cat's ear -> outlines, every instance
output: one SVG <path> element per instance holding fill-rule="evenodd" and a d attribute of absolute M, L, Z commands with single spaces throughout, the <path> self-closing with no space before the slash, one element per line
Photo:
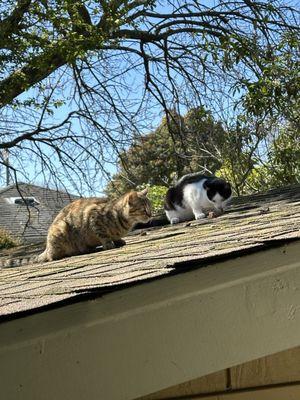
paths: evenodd
<path fill-rule="evenodd" d="M 138 196 L 141 196 L 145 197 L 148 193 L 148 188 L 147 187 L 141 191 L 137 192 Z"/>
<path fill-rule="evenodd" d="M 136 199 L 137 195 L 137 193 L 133 191 L 131 191 L 127 193 L 126 198 L 129 205 L 133 205 Z"/>
<path fill-rule="evenodd" d="M 203 184 L 203 188 L 206 190 L 210 189 L 214 186 L 213 185 L 214 180 L 213 179 L 211 180 L 206 180 Z"/>

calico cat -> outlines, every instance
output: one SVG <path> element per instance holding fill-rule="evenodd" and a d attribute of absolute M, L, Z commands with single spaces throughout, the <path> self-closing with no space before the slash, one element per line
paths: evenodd
<path fill-rule="evenodd" d="M 176 183 L 174 187 L 169 188 L 166 194 L 164 206 L 165 212 L 171 224 L 175 224 L 181 221 L 193 219 L 201 219 L 205 217 L 210 209 L 217 214 L 221 214 L 230 198 L 232 193 L 230 184 L 224 180 L 213 176 L 206 176 L 199 173 L 194 173 L 185 175 Z"/>
<path fill-rule="evenodd" d="M 102 245 L 104 250 L 122 246 L 127 243 L 120 238 L 125 236 L 134 225 L 139 222 L 149 222 L 151 215 L 151 207 L 149 199 L 146 197 L 147 193 L 147 189 L 140 192 L 132 191 L 115 200 L 110 200 L 99 198 L 90 198 L 77 200 L 64 207 L 55 218 L 48 231 L 46 248 L 44 252 L 37 257 L 37 262 L 43 262 L 55 260 L 70 256 L 87 253 L 93 251 L 98 246 Z"/>

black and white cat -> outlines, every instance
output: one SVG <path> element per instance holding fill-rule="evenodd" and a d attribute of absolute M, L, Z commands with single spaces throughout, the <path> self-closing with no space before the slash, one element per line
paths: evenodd
<path fill-rule="evenodd" d="M 181 221 L 204 218 L 210 210 L 214 211 L 218 214 L 223 213 L 225 207 L 231 197 L 232 192 L 230 184 L 224 180 L 213 176 L 206 176 L 198 173 L 184 175 L 173 187 L 169 188 L 166 194 L 164 207 L 167 217 L 172 225 Z"/>

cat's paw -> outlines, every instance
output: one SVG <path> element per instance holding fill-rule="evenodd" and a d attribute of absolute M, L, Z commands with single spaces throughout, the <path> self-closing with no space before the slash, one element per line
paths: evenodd
<path fill-rule="evenodd" d="M 179 218 L 175 217 L 176 218 L 171 218 L 170 223 L 173 224 L 171 225 L 176 224 L 180 222 Z"/>
<path fill-rule="evenodd" d="M 214 214 L 214 217 L 218 217 L 222 215 L 223 213 L 224 215 L 224 210 L 222 209 L 216 209 L 211 212 Z"/>
<path fill-rule="evenodd" d="M 205 218 L 206 215 L 203 213 L 198 213 L 196 214 L 195 215 L 195 219 L 198 220 Z"/>
<path fill-rule="evenodd" d="M 103 244 L 103 249 L 106 250 L 112 249 L 116 247 L 116 245 L 111 241 L 109 241 Z"/>
<path fill-rule="evenodd" d="M 208 218 L 213 219 L 211 218 L 216 218 L 222 215 L 224 212 L 220 210 L 212 210 L 214 211 L 210 211 L 208 214 Z"/>
<path fill-rule="evenodd" d="M 114 240 L 114 242 L 113 242 L 116 248 L 117 247 L 121 247 L 125 245 L 126 245 L 126 241 L 122 239 L 117 239 L 119 240 Z"/>

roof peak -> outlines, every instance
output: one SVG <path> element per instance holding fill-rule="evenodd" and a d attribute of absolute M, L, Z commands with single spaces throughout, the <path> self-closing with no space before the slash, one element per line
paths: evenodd
<path fill-rule="evenodd" d="M 16 188 L 21 186 L 39 188 L 37 189 L 42 189 L 57 193 L 62 193 L 67 194 L 73 196 L 77 196 L 73 194 L 61 189 L 54 189 L 47 187 L 39 185 L 29 183 L 21 182 L 16 183 L 18 184 L 14 183 L 9 185 L 2 188 L 0 188 L 0 194 L 4 193 L 9 190 L 15 187 Z"/>

